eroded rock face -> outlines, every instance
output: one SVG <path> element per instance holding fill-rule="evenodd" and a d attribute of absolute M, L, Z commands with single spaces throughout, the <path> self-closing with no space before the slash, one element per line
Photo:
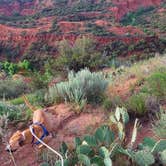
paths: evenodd
<path fill-rule="evenodd" d="M 144 1 L 136 0 L 113 0 L 113 5 L 114 3 L 115 7 L 110 8 L 110 12 L 111 10 L 113 14 L 117 21 L 119 21 L 126 13 L 137 10 L 138 8 L 143 7 L 156 6 L 160 5 L 161 2 L 163 2 L 163 0 L 142 0 Z"/>
<path fill-rule="evenodd" d="M 18 13 L 21 15 L 32 15 L 37 12 L 45 8 L 50 8 L 54 6 L 56 2 L 52 0 L 28 0 L 24 1 L 14 0 L 13 1 L 9 0 L 5 1 L 6 0 L 1 0 L 0 3 L 0 14 L 1 14 L 9 16 L 15 14 L 13 13 Z M 138 0 L 113 0 L 112 3 L 116 6 L 111 8 L 110 7 L 110 11 L 113 11 L 113 13 L 116 19 L 118 20 L 127 13 L 127 12 L 136 10 L 140 7 L 156 6 L 160 4 L 163 0 L 146 0 L 142 1 Z M 77 3 L 77 1 L 69 0 L 71 1 L 68 1 L 67 5 L 71 6 L 75 3 Z M 98 0 L 96 0 L 92 3 L 98 3 Z"/>
<path fill-rule="evenodd" d="M 19 52 L 18 57 L 21 57 L 28 49 L 33 43 L 45 41 L 44 42 L 49 45 L 53 45 L 58 42 L 64 39 L 69 40 L 72 44 L 78 37 L 82 36 L 78 34 L 82 34 L 89 37 L 90 37 L 97 41 L 101 47 L 106 44 L 117 40 L 127 43 L 137 42 L 145 38 L 143 31 L 137 27 L 130 26 L 126 27 L 122 27 L 117 23 L 125 14 L 131 11 L 135 11 L 141 7 L 156 6 L 160 5 L 163 0 L 146 0 L 142 1 L 138 0 L 112 0 L 113 7 L 105 6 L 107 12 L 97 11 L 79 12 L 75 14 L 67 15 L 61 17 L 59 16 L 52 16 L 46 17 L 44 16 L 35 20 L 35 25 L 31 27 L 28 22 L 26 25 L 27 28 L 19 28 L 19 23 L 14 26 L 11 24 L 7 25 L 9 22 L 5 22 L 6 25 L 0 25 L 0 46 L 15 48 L 19 47 Z M 52 8 L 56 6 L 58 1 L 52 0 L 0 0 L 0 15 L 12 16 L 13 14 L 28 15 L 32 15 L 39 12 L 43 9 L 47 9 Z M 92 21 L 93 24 L 97 26 L 102 27 L 108 32 L 118 35 L 114 36 L 109 35 L 107 36 L 94 36 L 92 31 L 88 31 L 88 23 Z M 52 23 L 56 18 L 58 28 L 58 32 L 52 31 Z M 78 3 L 78 0 L 71 0 L 65 5 L 72 6 Z M 83 20 L 71 21 L 76 14 L 80 18 L 84 18 Z M 0 52 L 0 56 L 3 60 L 5 56 Z M 92 1 L 96 4 L 100 2 L 97 0 Z M 163 15 L 163 9 L 158 11 Z M 117 22 L 113 22 L 112 23 L 113 16 Z M 43 32 L 49 32 L 47 33 L 41 33 Z M 62 4 L 58 4 L 59 6 Z M 130 36 L 127 35 L 130 34 Z"/>

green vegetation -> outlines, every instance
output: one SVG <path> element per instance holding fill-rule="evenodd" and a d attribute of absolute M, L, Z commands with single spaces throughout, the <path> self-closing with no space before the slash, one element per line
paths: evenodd
<path fill-rule="evenodd" d="M 37 42 L 32 43 L 28 49 L 21 58 L 23 60 L 28 60 L 28 61 L 31 65 L 34 68 L 32 69 L 40 70 L 41 68 L 41 71 L 44 67 L 45 62 L 47 62 L 47 60 L 53 58 L 54 53 L 56 52 L 56 48 L 52 46 L 50 46 L 45 42 L 47 41 L 42 40 Z"/>
<path fill-rule="evenodd" d="M 24 93 L 28 93 L 30 91 L 30 87 L 27 85 L 29 84 L 27 84 L 21 80 L 13 80 L 11 78 L 4 80 L 0 80 L 0 96 L 1 100 L 3 98 L 9 99 L 10 98 L 15 98 L 23 94 Z"/>
<path fill-rule="evenodd" d="M 0 46 L 0 56 L 2 56 L 3 55 L 7 61 L 15 61 L 15 60 L 18 56 L 19 58 L 20 52 L 19 46 L 14 46 L 11 44 L 7 43 L 7 45 L 4 45 L 1 41 Z"/>
<path fill-rule="evenodd" d="M 60 147 L 60 151 L 64 158 L 64 162 L 66 166 L 71 165 L 78 165 L 83 164 L 81 165 L 89 166 L 95 164 L 95 165 L 112 166 L 116 162 L 117 158 L 120 159 L 121 163 L 119 162 L 120 166 L 124 162 L 123 157 L 126 156 L 124 160 L 128 161 L 128 165 L 150 166 L 152 164 L 161 164 L 161 165 L 165 163 L 165 155 L 164 157 L 166 146 L 166 140 L 161 140 L 163 139 L 157 141 L 151 138 L 146 137 L 143 141 L 137 148 L 133 148 L 133 144 L 136 140 L 137 136 L 138 125 L 138 121 L 136 118 L 132 136 L 132 140 L 131 138 L 130 146 L 125 146 L 124 142 L 125 130 L 123 130 L 129 119 L 128 115 L 124 108 L 117 108 L 115 113 L 111 117 L 111 121 L 116 124 L 119 130 L 124 134 L 122 139 L 121 135 L 116 136 L 116 134 L 111 130 L 109 126 L 105 125 L 98 128 L 93 135 L 87 135 L 81 138 L 76 137 L 74 141 L 74 147 L 70 149 L 64 141 Z M 48 156 L 44 164 L 60 166 L 60 161 L 52 160 L 52 157 L 50 161 Z"/>
<path fill-rule="evenodd" d="M 166 118 L 166 111 L 162 110 L 160 110 L 160 112 L 156 114 L 157 118 L 158 119 L 153 120 L 152 126 L 153 124 L 153 130 L 158 137 L 162 138 L 166 138 L 166 131 L 165 133 L 166 126 L 166 122 L 165 124 Z"/>
<path fill-rule="evenodd" d="M 65 40 L 60 42 L 58 52 L 59 50 L 59 53 L 60 57 L 53 61 L 51 65 L 51 68 L 55 70 L 54 71 L 58 70 L 61 71 L 65 71 L 65 72 L 69 70 L 80 71 L 78 70 L 88 67 L 86 68 L 93 69 L 97 69 L 101 67 L 105 61 L 106 59 L 103 57 L 101 57 L 101 53 L 100 52 L 96 50 L 96 45 L 91 39 L 83 37 L 84 38 L 77 39 L 73 46 L 72 44 Z"/>
<path fill-rule="evenodd" d="M 21 107 L 17 106 L 4 102 L 0 102 L 0 116 L 7 115 L 8 119 L 11 121 L 20 121 L 20 120 L 25 118 L 23 118 L 24 116 L 23 111 Z"/>
<path fill-rule="evenodd" d="M 139 8 L 138 10 L 134 12 L 130 12 L 125 15 L 121 20 L 121 23 L 124 25 L 136 25 L 139 24 L 135 21 L 137 21 L 137 17 L 141 16 L 142 15 L 152 11 L 153 9 L 154 11 L 154 7 L 152 6 L 150 7 L 145 8 L 143 7 Z"/>
<path fill-rule="evenodd" d="M 49 96 L 50 100 L 55 101 L 60 99 L 64 101 L 74 102 L 75 103 L 81 106 L 83 106 L 86 102 L 90 103 L 93 102 L 97 103 L 100 102 L 102 94 L 103 94 L 105 89 L 106 89 L 108 82 L 104 77 L 102 73 L 92 73 L 87 69 L 85 69 L 78 72 L 79 73 L 70 72 L 68 76 L 68 81 L 59 83 L 49 88 Z"/>
<path fill-rule="evenodd" d="M 126 106 L 128 110 L 132 113 L 137 114 L 135 115 L 140 115 L 144 116 L 147 112 L 148 111 L 145 104 L 145 99 L 146 101 L 147 95 L 145 94 L 135 94 L 131 96 L 128 100 Z"/>
<path fill-rule="evenodd" d="M 28 70 L 30 71 L 31 70 L 31 66 L 29 61 L 25 60 L 21 61 L 18 62 L 20 63 L 14 63 L 6 61 L 4 62 L 0 62 L 0 69 L 6 73 L 7 74 L 11 76 L 15 74 L 20 71 L 24 70 L 28 71 Z"/>
<path fill-rule="evenodd" d="M 155 96 L 160 100 L 165 100 L 166 98 L 166 71 L 164 70 L 165 71 L 161 71 L 153 73 L 153 74 L 146 79 L 146 81 L 145 85 L 142 89 L 142 91 L 150 94 Z"/>

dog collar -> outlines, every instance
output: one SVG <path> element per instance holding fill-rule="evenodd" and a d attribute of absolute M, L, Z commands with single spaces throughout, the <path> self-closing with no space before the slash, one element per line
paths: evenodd
<path fill-rule="evenodd" d="M 43 140 L 47 135 L 48 137 L 49 133 L 47 129 L 46 129 L 44 125 L 38 122 L 34 123 L 33 124 L 33 125 L 37 125 L 41 127 L 43 131 L 43 134 L 40 138 L 40 140 Z M 31 144 L 32 142 L 32 144 L 39 145 L 40 143 L 40 141 L 34 142 L 34 138 L 35 139 L 33 135 L 32 140 Z M 34 127 L 33 129 L 34 134 L 35 132 Z"/>

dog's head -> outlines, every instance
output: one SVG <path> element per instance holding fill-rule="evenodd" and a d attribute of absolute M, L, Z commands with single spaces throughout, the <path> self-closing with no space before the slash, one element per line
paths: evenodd
<path fill-rule="evenodd" d="M 9 151 L 14 152 L 19 148 L 19 147 L 24 145 L 24 137 L 21 131 L 16 131 L 18 132 L 15 132 L 12 136 L 9 141 L 9 143 L 6 147 L 6 151 L 11 152 Z"/>

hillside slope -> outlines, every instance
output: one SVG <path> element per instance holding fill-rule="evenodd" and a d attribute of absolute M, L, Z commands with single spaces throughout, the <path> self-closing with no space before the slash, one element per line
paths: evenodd
<path fill-rule="evenodd" d="M 132 43 L 136 43 L 142 40 L 145 42 L 153 41 L 152 43 L 161 43 L 160 38 L 165 37 L 165 12 L 166 12 L 164 0 L 146 0 L 142 1 L 138 0 L 127 0 L 97 1 L 91 0 L 89 1 L 85 0 L 81 1 L 73 0 L 75 1 L 68 0 L 61 1 L 45 0 L 0 0 L 0 59 L 6 59 L 13 60 L 23 56 L 32 46 L 35 42 L 56 48 L 56 42 L 65 39 L 74 42 L 77 37 L 84 36 L 89 36 L 95 39 L 96 42 L 102 44 L 102 46 L 106 46 L 116 41 L 120 41 L 126 44 Z M 162 49 L 152 51 L 154 52 L 163 52 L 165 45 L 162 39 Z M 129 50 L 127 54 L 134 54 L 141 51 Z M 50 53 L 54 56 L 58 53 L 55 51 Z M 159 47 L 155 44 L 155 48 Z"/>

